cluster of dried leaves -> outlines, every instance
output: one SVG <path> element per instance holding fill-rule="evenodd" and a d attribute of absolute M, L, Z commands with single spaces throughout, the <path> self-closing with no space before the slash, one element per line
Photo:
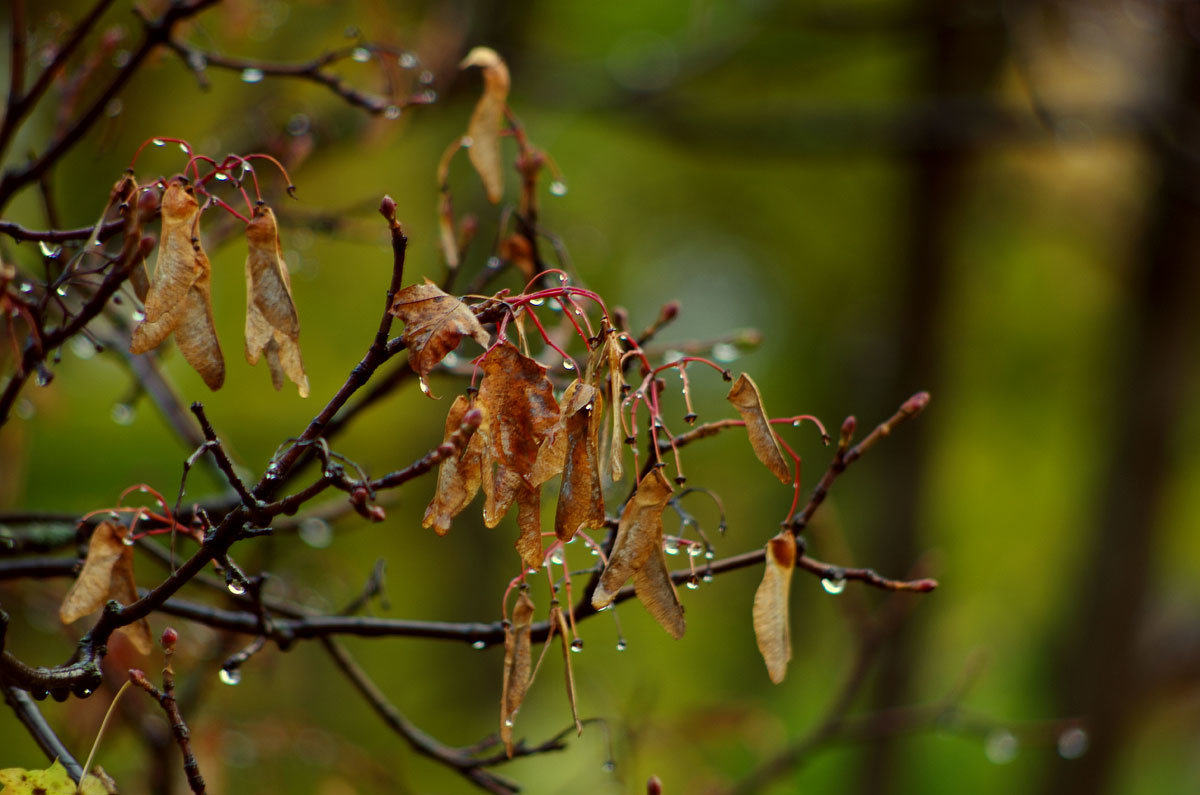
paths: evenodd
<path fill-rule="evenodd" d="M 193 185 L 180 176 L 168 181 L 161 202 L 161 229 L 156 266 L 151 278 L 143 270 L 130 279 L 145 307 L 144 318 L 133 333 L 130 351 L 138 355 L 158 347 L 171 334 L 185 360 L 197 371 L 210 389 L 217 390 L 224 384 L 225 366 L 213 319 L 211 292 L 211 266 L 199 237 L 199 223 L 202 209 Z M 251 365 L 266 357 L 274 388 L 280 390 L 285 376 L 296 384 L 301 397 L 308 397 L 309 387 L 298 344 L 299 322 L 291 291 L 289 272 L 282 257 L 277 223 L 273 211 L 261 201 L 254 208 L 246 230 L 248 256 L 246 261 L 247 311 L 245 331 L 245 357 Z"/>

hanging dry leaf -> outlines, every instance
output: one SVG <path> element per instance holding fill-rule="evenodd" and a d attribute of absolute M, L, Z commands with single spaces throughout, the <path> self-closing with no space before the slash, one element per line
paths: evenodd
<path fill-rule="evenodd" d="M 540 488 L 530 488 L 520 481 L 516 491 L 518 535 L 515 547 L 526 570 L 535 570 L 541 567 L 543 555 L 541 517 L 540 511 L 541 499 Z"/>
<path fill-rule="evenodd" d="M 676 589 L 670 579 L 666 558 L 662 547 L 661 524 L 657 548 L 651 552 L 647 560 L 633 575 L 635 593 L 646 609 L 674 639 L 682 638 L 685 630 L 684 611 L 679 601 Z"/>
<path fill-rule="evenodd" d="M 471 116 L 467 132 L 472 142 L 468 152 L 470 160 L 480 177 L 489 200 L 494 204 L 499 203 L 503 195 L 504 174 L 500 141 L 500 135 L 504 121 L 507 97 L 510 86 L 510 74 L 504 61 L 492 48 L 476 47 L 470 51 L 460 64 L 460 69 L 477 66 L 482 68 L 484 81 L 484 91 Z"/>
<path fill-rule="evenodd" d="M 102 608 L 107 601 L 114 599 L 123 605 L 130 605 L 138 599 L 133 572 L 133 548 L 124 544 L 123 539 L 128 531 L 124 526 L 108 521 L 99 524 L 94 530 L 89 543 L 88 552 L 83 568 L 60 607 L 59 616 L 63 624 L 69 624 Z M 121 629 L 140 653 L 148 654 L 154 649 L 148 622 L 143 618 Z"/>
<path fill-rule="evenodd" d="M 514 233 L 500 241 L 499 254 L 502 260 L 516 266 L 525 279 L 531 279 L 538 274 L 533 249 L 525 236 L 518 233 Z"/>
<path fill-rule="evenodd" d="M 578 714 L 576 694 L 570 647 L 569 632 L 564 612 L 556 602 L 551 608 L 549 618 L 552 633 L 557 630 L 561 643 L 564 665 L 567 695 L 578 736 L 582 736 L 583 728 Z"/>
<path fill-rule="evenodd" d="M 777 684 L 783 681 L 791 654 L 789 622 L 789 596 L 791 580 L 796 558 L 795 539 L 789 531 L 784 531 L 769 541 L 766 547 L 766 564 L 762 581 L 755 594 L 753 605 L 753 625 L 759 650 L 763 657 L 771 680 Z"/>
<path fill-rule="evenodd" d="M 390 312 L 405 324 L 402 338 L 408 349 L 410 367 L 423 379 L 446 355 L 457 347 L 463 336 L 469 336 L 486 349 L 490 343 L 490 338 L 468 306 L 458 299 L 447 294 L 427 278 L 424 284 L 411 285 L 396 294 Z"/>
<path fill-rule="evenodd" d="M 757 385 L 749 376 L 743 373 L 732 386 L 727 396 L 727 400 L 734 405 L 743 419 L 753 450 L 761 462 L 783 483 L 789 485 L 793 482 L 788 465 L 781 448 L 771 428 Z"/>
<path fill-rule="evenodd" d="M 568 543 L 579 529 L 604 527 L 605 518 L 604 499 L 599 470 L 598 433 L 603 400 L 599 392 L 589 384 L 581 384 L 569 401 L 564 400 L 566 447 L 560 490 L 555 517 L 555 532 L 558 539 Z"/>
<path fill-rule="evenodd" d="M 643 477 L 635 493 L 625 506 L 620 520 L 616 539 L 606 567 L 593 594 L 592 605 L 596 610 L 611 604 L 621 586 L 642 567 L 656 552 L 661 553 L 663 537 L 662 514 L 672 494 L 671 486 L 660 469 L 654 468 Z"/>
<path fill-rule="evenodd" d="M 436 492 L 423 517 L 423 527 L 432 527 L 438 535 L 445 535 L 450 529 L 451 520 L 468 505 L 480 488 L 481 472 L 481 462 L 480 449 L 484 440 L 483 434 L 475 433 L 461 454 L 447 458 L 440 465 Z M 448 442 L 461 425 L 463 417 L 470 408 L 470 401 L 464 396 L 458 396 L 451 406 L 445 423 L 444 442 Z"/>
<path fill-rule="evenodd" d="M 534 463 L 528 477 L 529 482 L 534 485 L 539 485 L 562 472 L 565 463 L 567 448 L 567 418 L 589 401 L 586 395 L 581 403 L 576 397 L 581 385 L 577 379 L 567 386 L 560 402 L 560 415 L 556 422 L 548 431 L 540 446 Z"/>
<path fill-rule="evenodd" d="M 179 179 L 174 179 L 168 185 L 161 204 L 162 228 L 155 274 L 145 302 L 145 318 L 134 331 L 130 348 L 131 353 L 139 354 L 155 348 L 173 331 L 182 356 L 201 376 L 210 389 L 219 389 L 224 379 L 224 361 L 216 335 L 212 314 L 210 286 L 211 266 L 197 236 L 199 209 L 193 190 Z"/>
<path fill-rule="evenodd" d="M 532 670 L 531 628 L 534 612 L 534 605 L 527 592 L 522 590 L 514 607 L 511 624 L 505 631 L 505 653 L 501 705 L 500 737 L 505 746 L 507 755 L 511 758 L 513 751 L 513 727 L 515 716 L 525 697 L 530 683 Z"/>
<path fill-rule="evenodd" d="M 301 398 L 309 395 L 309 384 L 304 368 L 298 341 L 300 326 L 291 291 L 289 272 L 282 255 L 275 215 L 269 207 L 263 205 L 256 208 L 252 219 L 246 230 L 248 256 L 246 261 L 247 311 L 245 330 L 245 357 L 252 366 L 265 354 L 274 387 L 280 391 L 285 375 L 296 384 Z"/>
<path fill-rule="evenodd" d="M 603 342 L 602 355 L 606 358 L 609 372 L 609 399 L 611 403 L 611 434 L 608 452 L 609 474 L 612 482 L 620 481 L 624 474 L 622 460 L 624 445 L 624 436 L 620 416 L 623 387 L 625 383 L 621 367 L 621 346 L 617 333 L 609 329 Z M 597 376 L 602 366 L 598 365 L 596 369 Z"/>

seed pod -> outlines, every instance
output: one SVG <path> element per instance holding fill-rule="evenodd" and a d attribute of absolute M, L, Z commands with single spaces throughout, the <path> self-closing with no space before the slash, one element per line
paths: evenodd
<path fill-rule="evenodd" d="M 275 214 L 267 205 L 261 205 L 255 209 L 253 218 L 247 228 L 248 256 L 246 262 L 247 296 L 247 313 L 245 329 L 245 357 L 252 366 L 265 354 L 275 390 L 281 389 L 285 375 L 296 384 L 301 397 L 308 397 L 309 387 L 298 342 L 300 326 L 291 291 L 288 269 L 282 257 Z"/>

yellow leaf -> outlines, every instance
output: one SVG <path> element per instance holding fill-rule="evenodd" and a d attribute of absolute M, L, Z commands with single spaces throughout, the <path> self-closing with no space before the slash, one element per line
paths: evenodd
<path fill-rule="evenodd" d="M 511 624 L 505 631 L 505 654 L 502 691 L 500 737 L 505 746 L 507 755 L 511 758 L 513 751 L 513 725 L 515 716 L 525 697 L 531 680 L 532 670 L 531 630 L 534 606 L 526 591 L 522 591 L 514 607 Z"/>
<path fill-rule="evenodd" d="M 470 336 L 486 349 L 490 343 L 490 338 L 468 306 L 458 299 L 447 294 L 427 279 L 425 283 L 406 287 L 395 295 L 390 311 L 406 325 L 401 337 L 408 347 L 410 367 L 423 379 L 446 355 L 457 347 L 463 336 Z"/>
<path fill-rule="evenodd" d="M 499 203 L 503 195 L 504 174 L 500 141 L 500 134 L 503 126 L 510 81 L 509 71 L 503 59 L 492 49 L 485 47 L 476 47 L 470 51 L 460 64 L 462 69 L 474 66 L 482 67 L 484 82 L 484 91 L 472 114 L 467 131 L 472 143 L 468 151 L 470 160 L 480 177 L 490 202 Z"/>
<path fill-rule="evenodd" d="M 766 565 L 762 581 L 755 594 L 753 605 L 753 625 L 759 650 L 766 664 L 771 680 L 777 684 L 783 681 L 792 654 L 789 625 L 789 599 L 790 585 L 796 557 L 795 539 L 789 531 L 784 531 L 769 541 L 766 547 Z"/>
<path fill-rule="evenodd" d="M 743 373 L 732 386 L 726 398 L 735 406 L 744 421 L 751 445 L 757 457 L 783 484 L 791 485 L 792 479 L 787 462 L 769 423 L 757 385 L 749 376 Z"/>
<path fill-rule="evenodd" d="M 0 770 L 0 784 L 4 785 L 0 795 L 76 795 L 77 786 L 61 763 L 56 760 L 47 770 L 28 770 L 20 768 L 11 768 Z M 77 789 L 85 795 L 107 795 L 108 790 L 97 776 L 89 774 L 83 778 L 82 787 Z"/>
<path fill-rule="evenodd" d="M 246 264 L 247 296 L 247 314 L 245 328 L 245 357 L 252 366 L 265 354 L 275 390 L 281 389 L 285 375 L 296 384 L 301 398 L 309 395 L 309 384 L 304 368 L 298 341 L 300 326 L 291 291 L 289 272 L 282 256 L 275 214 L 269 207 L 263 205 L 256 208 L 252 219 L 246 230 L 248 253 Z"/>

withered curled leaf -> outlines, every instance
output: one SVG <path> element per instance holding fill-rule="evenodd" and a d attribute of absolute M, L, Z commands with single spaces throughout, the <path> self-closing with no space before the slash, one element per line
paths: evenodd
<path fill-rule="evenodd" d="M 602 354 L 607 361 L 609 373 L 609 399 L 611 403 L 611 434 L 607 456 L 609 460 L 609 475 L 613 484 L 621 479 L 624 473 L 622 460 L 624 435 L 621 422 L 620 409 L 622 397 L 622 389 L 625 383 L 621 367 L 621 346 L 616 332 L 608 329 L 603 345 Z M 596 371 L 598 375 L 602 365 L 598 365 Z"/>
<path fill-rule="evenodd" d="M 527 571 L 540 568 L 542 562 L 543 550 L 541 535 L 541 499 L 540 488 L 531 488 L 522 481 L 517 484 L 516 492 L 518 535 L 515 547 L 522 560 L 522 564 Z"/>
<path fill-rule="evenodd" d="M 603 399 L 600 393 L 588 383 L 580 384 L 570 400 L 564 399 L 563 416 L 565 421 L 566 445 L 560 490 L 555 517 L 555 536 L 565 543 L 570 541 L 578 530 L 604 527 L 605 518 L 604 500 L 599 470 L 598 435 Z"/>
<path fill-rule="evenodd" d="M 643 477 L 631 499 L 626 503 L 621 516 L 613 548 L 592 598 L 592 607 L 598 610 L 611 604 L 621 586 L 654 556 L 662 551 L 663 533 L 662 514 L 672 494 L 672 488 L 660 468 L 654 468 Z"/>
<path fill-rule="evenodd" d="M 423 527 L 432 527 L 438 535 L 445 535 L 450 529 L 451 520 L 468 505 L 480 488 L 481 472 L 481 448 L 484 443 L 484 435 L 476 432 L 460 455 L 452 455 L 441 462 L 435 495 L 427 508 L 423 518 Z M 446 418 L 444 441 L 449 442 L 453 434 L 458 430 L 467 411 L 471 408 L 469 400 L 464 396 L 458 396 L 452 404 Z"/>
<path fill-rule="evenodd" d="M 500 141 L 500 135 L 504 121 L 507 98 L 510 86 L 510 75 L 504 60 L 490 47 L 474 47 L 460 63 L 460 69 L 476 66 L 482 68 L 484 83 L 484 91 L 473 112 L 466 132 L 472 142 L 468 152 L 470 160 L 480 177 L 489 200 L 494 204 L 499 203 L 503 195 L 504 173 Z"/>
<path fill-rule="evenodd" d="M 219 389 L 224 379 L 224 362 L 213 322 L 210 284 L 211 266 L 198 238 L 199 207 L 191 188 L 177 178 L 168 184 L 161 206 L 162 228 L 155 274 L 145 302 L 145 318 L 134 331 L 130 348 L 131 353 L 140 354 L 155 348 L 173 331 L 182 356 L 201 376 L 210 389 Z"/>
<path fill-rule="evenodd" d="M 670 579 L 666 557 L 662 547 L 660 531 L 659 543 L 646 561 L 633 575 L 633 579 L 636 595 L 646 609 L 674 639 L 678 639 L 683 636 L 685 629 L 684 612 L 674 585 Z"/>
<path fill-rule="evenodd" d="M 791 532 L 785 530 L 767 542 L 765 569 L 763 578 L 755 594 L 753 605 L 753 623 L 757 644 L 765 662 L 771 681 L 777 684 L 783 681 L 791 654 L 789 622 L 789 596 L 791 580 L 796 558 L 795 540 Z"/>
<path fill-rule="evenodd" d="M 246 230 L 248 256 L 246 261 L 247 311 L 245 330 L 245 357 L 252 366 L 265 354 L 274 388 L 280 391 L 285 375 L 296 384 L 301 398 L 309 395 L 309 383 L 304 368 L 298 341 L 300 326 L 292 295 L 288 269 L 282 257 L 276 218 L 270 207 L 263 205 L 255 208 L 253 217 Z"/>
<path fill-rule="evenodd" d="M 507 755 L 511 758 L 513 751 L 513 727 L 515 716 L 525 697 L 531 680 L 532 670 L 531 628 L 534 612 L 534 604 L 526 591 L 522 590 L 514 607 L 511 623 L 505 630 L 505 652 L 501 704 L 500 737 L 505 746 Z"/>
<path fill-rule="evenodd" d="M 60 606 L 59 617 L 64 624 L 69 624 L 102 608 L 107 601 L 114 599 L 123 605 L 130 605 L 138 599 L 133 571 L 133 548 L 124 544 L 123 539 L 129 530 L 122 525 L 107 521 L 99 523 L 92 533 L 85 562 L 81 572 Z M 140 654 L 152 653 L 153 645 L 148 622 L 144 618 L 120 629 Z"/>
<path fill-rule="evenodd" d="M 425 378 L 429 373 L 446 355 L 457 347 L 463 336 L 469 336 L 486 349 L 490 343 L 490 338 L 468 306 L 459 299 L 447 294 L 427 278 L 424 284 L 411 285 L 395 294 L 390 312 L 405 324 L 402 338 L 408 349 L 410 366 L 421 378 Z"/>
<path fill-rule="evenodd" d="M 735 381 L 726 398 L 738 411 L 744 421 L 751 445 L 757 457 L 782 483 L 790 485 L 792 481 L 787 462 L 772 430 L 757 385 L 749 376 L 744 373 Z"/>

